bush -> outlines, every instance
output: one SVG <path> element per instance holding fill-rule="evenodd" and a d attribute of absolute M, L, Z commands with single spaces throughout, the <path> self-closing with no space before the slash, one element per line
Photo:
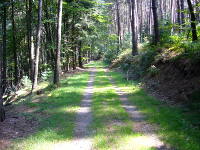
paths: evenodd
<path fill-rule="evenodd" d="M 53 71 L 52 73 L 51 69 L 47 69 L 46 71 L 42 72 L 41 80 L 44 81 L 51 81 L 53 77 Z"/>
<path fill-rule="evenodd" d="M 32 82 L 31 81 L 28 77 L 29 76 L 23 76 L 21 80 L 21 83 L 23 87 L 30 88 L 32 86 Z"/>
<path fill-rule="evenodd" d="M 115 67 L 119 67 L 126 70 L 127 69 L 129 68 L 133 60 L 133 57 L 131 53 L 131 49 L 128 49 L 119 54 L 119 56 L 117 56 L 117 58 L 112 61 L 111 69 L 113 66 L 113 68 Z"/>
<path fill-rule="evenodd" d="M 152 65 L 149 69 L 148 67 L 148 72 L 150 76 L 154 76 L 158 74 L 160 70 L 159 68 L 158 68 L 154 65 Z"/>
<path fill-rule="evenodd" d="M 129 72 L 129 75 L 134 78 L 138 78 L 142 76 L 146 73 L 148 72 L 148 68 L 152 65 L 152 63 L 154 60 L 155 54 L 156 56 L 156 51 L 154 50 L 146 50 L 142 52 L 138 55 L 134 56 L 132 56 L 131 51 L 131 49 L 128 49 L 124 51 L 112 62 L 111 68 L 115 68 L 117 67 L 119 68 L 125 72 Z"/>

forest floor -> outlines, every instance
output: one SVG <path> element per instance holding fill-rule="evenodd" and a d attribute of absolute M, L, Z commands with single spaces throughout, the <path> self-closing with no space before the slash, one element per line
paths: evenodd
<path fill-rule="evenodd" d="M 174 149 L 187 150 L 196 150 L 200 149 L 200 130 L 197 128 L 192 128 L 180 109 L 166 104 L 149 95 L 143 90 L 138 82 L 126 81 L 122 74 L 106 69 L 106 66 L 101 62 L 93 62 L 85 66 L 86 69 L 69 77 L 63 79 L 59 88 L 55 89 L 50 85 L 43 89 L 44 93 L 29 97 L 15 106 L 9 106 L 16 108 L 12 111 L 14 115 L 7 116 L 7 120 L 0 124 L 0 130 L 2 134 L 0 136 L 0 149 L 19 150 L 91 150 L 170 150 Z M 8 132 L 7 128 L 11 128 L 12 132 Z"/>

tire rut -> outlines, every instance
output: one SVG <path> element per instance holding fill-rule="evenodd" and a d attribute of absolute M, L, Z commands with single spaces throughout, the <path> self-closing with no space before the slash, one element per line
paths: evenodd
<path fill-rule="evenodd" d="M 130 117 L 133 122 L 133 132 L 139 133 L 143 135 L 144 136 L 143 139 L 142 143 L 137 143 L 144 145 L 148 147 L 154 148 L 158 150 L 174 150 L 174 149 L 167 145 L 162 141 L 161 141 L 160 137 L 156 134 L 157 128 L 156 126 L 149 123 L 145 121 L 145 119 L 146 117 L 140 112 L 136 106 L 129 102 L 128 97 L 128 93 L 125 92 L 120 89 L 122 88 L 117 87 L 115 82 L 108 74 L 108 77 L 114 89 L 118 95 L 121 102 L 123 108 L 126 110 Z"/>
<path fill-rule="evenodd" d="M 55 149 L 63 150 L 67 148 L 67 149 L 72 150 L 92 150 L 92 142 L 91 133 L 88 129 L 89 126 L 92 120 L 91 105 L 92 101 L 93 89 L 93 85 L 95 74 L 95 70 L 96 69 L 92 68 L 90 70 L 89 68 L 90 76 L 87 87 L 83 96 L 83 98 L 81 102 L 80 107 L 77 112 L 77 114 L 75 122 L 74 135 L 74 139 L 66 143 L 62 143 L 57 145 Z"/>

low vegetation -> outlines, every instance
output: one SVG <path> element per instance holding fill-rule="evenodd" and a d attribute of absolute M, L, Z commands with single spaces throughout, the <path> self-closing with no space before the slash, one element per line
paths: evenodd
<path fill-rule="evenodd" d="M 76 111 L 79 107 L 81 99 L 82 99 L 84 90 L 87 84 L 89 73 L 85 72 L 68 78 L 61 81 L 61 85 L 59 88 L 55 89 L 48 85 L 46 89 L 42 89 L 45 93 L 42 95 L 36 95 L 31 97 L 31 99 L 26 99 L 22 102 L 17 105 L 22 105 L 24 104 L 35 111 L 31 112 L 22 113 L 21 115 L 29 116 L 29 117 L 34 118 L 39 122 L 39 126 L 32 135 L 28 135 L 28 136 L 21 139 L 15 141 L 10 148 L 11 149 L 36 150 L 41 149 L 39 150 L 54 149 L 57 145 L 59 148 L 59 142 L 68 141 L 73 138 L 73 132 L 74 124 L 76 113 Z"/>

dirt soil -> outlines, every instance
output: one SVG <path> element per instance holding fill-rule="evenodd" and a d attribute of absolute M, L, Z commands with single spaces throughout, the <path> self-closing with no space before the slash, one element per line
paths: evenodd
<path fill-rule="evenodd" d="M 4 122 L 0 122 L 0 150 L 6 149 L 9 144 L 10 146 L 12 138 L 13 139 L 22 138 L 34 133 L 39 124 L 38 123 L 37 119 L 32 117 L 26 117 L 22 115 L 19 115 L 23 112 L 24 113 L 30 113 L 34 111 L 32 108 L 29 108 L 23 105 L 17 106 L 11 105 L 6 107 L 6 119 Z"/>
<path fill-rule="evenodd" d="M 181 59 L 174 61 L 170 61 L 164 62 L 160 61 L 155 64 L 156 67 L 159 68 L 159 72 L 157 75 L 153 76 L 149 76 L 149 75 L 144 78 L 145 86 L 146 89 L 155 96 L 171 104 L 177 104 L 186 103 L 191 101 L 192 94 L 197 91 L 200 91 L 200 64 L 200 60 L 197 62 L 193 62 L 192 60 L 188 59 L 181 58 Z"/>

